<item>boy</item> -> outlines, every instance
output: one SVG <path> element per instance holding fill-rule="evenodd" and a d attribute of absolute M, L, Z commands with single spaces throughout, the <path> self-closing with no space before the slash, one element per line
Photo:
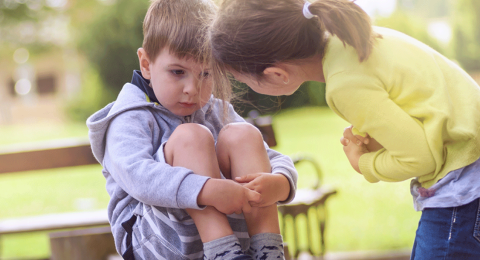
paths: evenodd
<path fill-rule="evenodd" d="M 211 97 L 212 83 L 204 62 L 207 56 L 202 48 L 205 40 L 203 30 L 215 9 L 213 3 L 203 0 L 157 0 L 152 3 L 145 18 L 143 47 L 138 50 L 141 72 L 135 70 L 131 84 L 125 84 L 116 101 L 93 115 L 87 121 L 94 155 L 103 167 L 103 173 L 107 181 L 107 190 L 111 198 L 108 208 L 110 221 L 118 252 L 126 259 L 251 259 L 249 255 L 264 259 L 283 259 L 283 250 L 278 221 L 276 203 L 292 201 L 295 191 L 297 174 L 290 159 L 266 147 L 258 130 L 246 123 L 223 101 Z M 224 126 L 225 114 L 232 123 Z"/>

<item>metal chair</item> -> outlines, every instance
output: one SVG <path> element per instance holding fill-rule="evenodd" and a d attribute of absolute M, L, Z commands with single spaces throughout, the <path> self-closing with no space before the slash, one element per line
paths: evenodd
<path fill-rule="evenodd" d="M 307 155 L 299 155 L 291 157 L 295 165 L 307 162 L 312 165 L 316 173 L 316 179 L 314 182 L 312 187 L 308 189 L 298 189 L 296 195 L 292 202 L 286 205 L 279 206 L 278 209 L 282 216 L 283 220 L 282 234 L 285 239 L 286 227 L 286 217 L 291 216 L 293 220 L 294 239 L 295 249 L 293 252 L 290 246 L 289 249 L 292 254 L 293 259 L 297 259 L 299 255 L 302 251 L 306 251 L 317 259 L 323 259 L 325 252 L 325 237 L 324 235 L 327 217 L 326 201 L 331 195 L 336 194 L 336 190 L 330 187 L 322 186 L 322 173 L 319 165 L 315 159 Z M 308 236 L 308 243 L 307 248 L 299 249 L 299 230 L 295 228 L 295 218 L 301 214 L 305 215 L 307 222 L 307 228 L 306 232 Z M 311 240 L 314 230 L 310 223 L 312 216 L 319 226 L 320 246 L 320 253 L 317 255 L 313 249 L 315 246 Z M 313 209 L 314 214 L 307 213 L 312 209 Z"/>
<path fill-rule="evenodd" d="M 298 189 L 293 201 L 286 205 L 279 206 L 278 210 L 281 214 L 283 219 L 282 234 L 285 239 L 286 227 L 286 216 L 292 216 L 294 226 L 296 217 L 303 214 L 307 219 L 307 228 L 306 232 L 309 238 L 307 249 L 299 250 L 299 232 L 293 226 L 294 236 L 295 251 L 292 251 L 288 245 L 285 248 L 286 259 L 297 259 L 301 251 L 308 251 L 308 253 L 318 259 L 323 259 L 325 252 L 325 239 L 324 235 L 327 217 L 327 212 L 325 202 L 330 196 L 337 193 L 336 189 L 326 186 L 322 186 L 322 171 L 317 161 L 309 155 L 300 154 L 291 157 L 295 165 L 307 162 L 312 165 L 316 174 L 316 178 L 311 188 L 307 189 Z M 272 124 L 272 116 L 260 116 L 259 112 L 252 109 L 245 120 L 254 125 L 261 131 L 264 139 L 271 148 L 277 144 Z M 320 245 L 320 253 L 316 255 L 313 249 L 315 247 L 311 238 L 314 230 L 310 225 L 310 221 L 308 213 L 310 209 L 314 209 L 315 213 L 314 215 L 319 227 Z M 291 251 L 293 258 L 286 254 Z"/>

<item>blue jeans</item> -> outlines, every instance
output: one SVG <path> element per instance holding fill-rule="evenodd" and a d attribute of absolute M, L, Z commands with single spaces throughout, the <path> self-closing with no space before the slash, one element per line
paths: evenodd
<path fill-rule="evenodd" d="M 427 208 L 423 210 L 416 234 L 416 236 L 412 251 L 411 260 L 451 260 L 455 259 L 462 260 L 480 260 L 480 199 L 476 199 L 470 203 L 462 206 L 449 208 Z"/>

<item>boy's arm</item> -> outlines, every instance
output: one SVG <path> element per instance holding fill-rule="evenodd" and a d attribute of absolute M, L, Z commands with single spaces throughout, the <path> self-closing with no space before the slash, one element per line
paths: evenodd
<path fill-rule="evenodd" d="M 271 170 L 272 176 L 265 176 L 261 179 L 265 179 L 268 183 L 267 186 L 278 185 L 273 187 L 275 191 L 272 195 L 275 197 L 279 204 L 286 204 L 293 200 L 295 196 L 297 185 L 298 174 L 292 161 L 290 157 L 282 154 L 276 151 L 269 148 L 265 141 L 264 145 L 268 155 L 272 169 Z M 241 117 L 234 111 L 232 106 L 230 104 L 229 109 L 229 113 L 234 122 L 245 122 L 245 120 Z M 248 180 L 253 180 L 252 176 L 261 176 L 259 175 L 251 175 L 249 178 L 248 175 L 236 180 L 236 181 L 243 182 L 248 182 Z M 288 186 L 286 185 L 288 180 Z"/>
<path fill-rule="evenodd" d="M 194 174 L 191 170 L 181 167 L 173 167 L 167 164 L 156 161 L 153 156 L 158 152 L 154 148 L 152 136 L 161 134 L 153 115 L 146 109 L 137 109 L 124 112 L 111 121 L 106 137 L 105 157 L 102 165 L 111 175 L 115 181 L 124 191 L 137 200 L 150 205 L 175 208 L 189 208 L 200 209 L 197 203 L 197 198 L 205 183 L 210 178 Z"/>
<path fill-rule="evenodd" d="M 250 202 L 258 202 L 261 196 L 258 192 L 249 189 L 229 179 L 220 179 L 210 178 L 205 184 L 198 197 L 197 201 L 199 205 L 212 206 L 216 208 L 219 211 L 225 214 L 241 214 L 242 212 L 247 213 L 251 212 Z"/>

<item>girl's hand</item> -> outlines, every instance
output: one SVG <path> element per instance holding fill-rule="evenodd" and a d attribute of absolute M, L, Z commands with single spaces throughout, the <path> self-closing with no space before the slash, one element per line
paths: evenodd
<path fill-rule="evenodd" d="M 353 125 L 350 126 L 345 128 L 344 131 L 343 136 L 340 141 L 341 141 L 342 145 L 346 146 L 349 143 L 347 142 L 351 142 L 356 144 L 359 146 L 361 146 L 363 144 L 367 145 L 368 144 L 369 144 L 371 138 L 369 137 L 368 132 L 365 137 L 358 135 L 353 135 L 352 128 L 353 130 Z"/>
<path fill-rule="evenodd" d="M 344 151 L 350 163 L 355 170 L 359 173 L 361 173 L 358 163 L 362 154 L 370 152 L 365 145 L 366 139 L 368 144 L 370 142 L 369 137 L 364 137 L 364 139 L 360 139 L 358 135 L 354 136 L 351 130 L 353 126 L 345 128 L 344 135 L 341 139 L 341 142 L 343 146 Z"/>
<path fill-rule="evenodd" d="M 384 147 L 373 138 L 368 135 L 368 132 L 365 137 L 358 135 L 353 135 L 353 134 L 352 130 L 353 126 L 350 126 L 344 129 L 343 137 L 340 140 L 343 146 L 347 146 L 348 144 L 352 142 L 359 146 L 364 145 L 370 153 L 371 152 L 377 151 L 383 148 Z"/>
<path fill-rule="evenodd" d="M 290 193 L 290 184 L 288 180 L 285 176 L 281 174 L 261 173 L 256 173 L 254 174 L 250 174 L 240 177 L 235 178 L 236 181 L 240 183 L 245 183 L 244 187 L 261 194 L 260 200 L 256 201 L 250 201 L 250 205 L 254 207 L 264 207 L 272 205 L 279 201 L 283 201 L 287 199 Z"/>
<path fill-rule="evenodd" d="M 212 178 L 207 181 L 199 195 L 197 201 L 199 205 L 213 206 L 219 211 L 225 214 L 241 214 L 242 212 L 249 213 L 251 212 L 251 206 L 248 202 L 255 203 L 260 202 L 261 196 L 258 192 L 249 189 L 231 180 L 221 179 L 214 179 Z"/>

